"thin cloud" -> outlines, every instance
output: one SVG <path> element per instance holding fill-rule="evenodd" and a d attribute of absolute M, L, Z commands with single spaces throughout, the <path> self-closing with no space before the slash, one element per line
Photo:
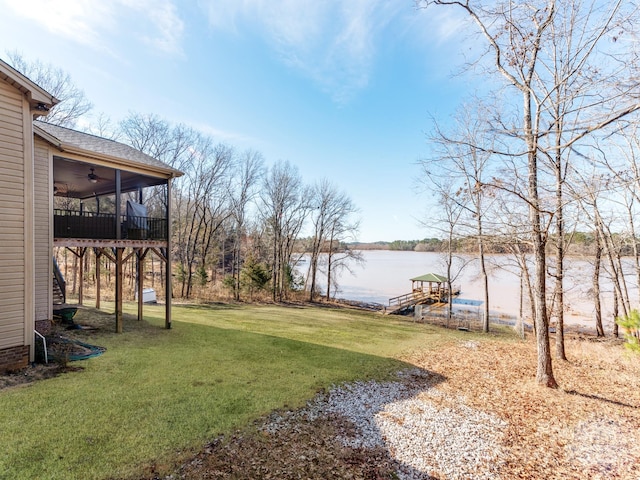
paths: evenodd
<path fill-rule="evenodd" d="M 4 0 L 4 5 L 18 15 L 33 21 L 54 34 L 94 48 L 101 48 L 101 42 L 96 28 L 102 21 L 106 25 L 111 24 L 112 16 L 111 7 L 101 2 L 94 2 L 90 0 L 84 0 L 53 2 L 46 0 Z"/>
<path fill-rule="evenodd" d="M 142 18 L 148 18 L 151 23 L 151 28 L 145 33 L 141 35 L 143 41 L 154 48 L 168 54 L 182 54 L 181 42 L 184 30 L 184 23 L 178 14 L 176 6 L 169 0 L 119 0 L 121 4 L 129 8 Z"/>
<path fill-rule="evenodd" d="M 383 30 L 407 6 L 393 0 L 326 0 L 320 2 L 316 0 L 220 0 L 215 5 L 201 4 L 207 13 L 210 25 L 214 28 L 237 32 L 240 22 L 256 27 L 264 36 L 283 63 L 309 78 L 338 103 L 346 103 L 360 90 L 367 86 L 375 58 L 377 42 Z"/>
<path fill-rule="evenodd" d="M 468 17 L 455 9 L 449 8 L 448 9 L 442 8 L 434 9 L 427 11 L 431 13 L 430 18 L 430 23 L 433 28 L 431 31 L 436 32 L 436 35 L 431 35 L 431 39 L 436 41 L 438 45 L 447 42 L 452 41 L 461 34 L 468 31 L 471 23 Z"/>
<path fill-rule="evenodd" d="M 255 143 L 257 140 L 241 133 L 233 132 L 221 129 L 206 123 L 186 122 L 186 124 L 203 134 L 213 137 L 214 140 L 224 143 L 228 142 L 231 143 L 243 143 L 248 144 Z"/>
<path fill-rule="evenodd" d="M 97 50 L 112 52 L 109 46 L 109 35 L 122 34 L 119 30 L 120 19 L 134 15 L 148 21 L 140 22 L 139 27 L 143 32 L 140 37 L 143 42 L 164 53 L 175 54 L 181 53 L 181 42 L 184 26 L 175 7 L 170 0 L 119 0 L 115 2 L 97 2 L 93 0 L 70 0 L 62 1 L 40 0 L 3 0 L 3 4 L 16 14 L 32 21 L 56 35 Z"/>

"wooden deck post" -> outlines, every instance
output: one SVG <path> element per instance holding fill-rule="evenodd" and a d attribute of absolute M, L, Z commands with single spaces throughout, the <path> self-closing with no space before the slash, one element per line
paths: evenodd
<path fill-rule="evenodd" d="M 143 316 L 143 295 L 144 273 L 143 269 L 144 267 L 144 253 L 142 248 L 136 250 L 136 267 L 137 281 L 136 285 L 137 289 L 138 305 L 138 313 L 137 320 L 142 322 Z M 143 193 L 142 188 L 138 188 L 137 193 L 137 200 L 139 204 L 143 204 Z M 142 238 L 148 238 L 147 236 Z"/>
<path fill-rule="evenodd" d="M 172 232 L 171 225 L 172 220 L 171 215 L 171 199 L 172 195 L 171 190 L 171 178 L 167 180 L 167 185 L 166 194 L 167 192 L 166 211 L 166 240 L 167 244 L 165 256 L 166 260 L 165 271 L 166 278 L 165 279 L 165 329 L 171 329 L 172 320 L 171 316 L 172 286 L 172 262 L 171 251 L 172 247 L 171 240 L 171 236 Z"/>
<path fill-rule="evenodd" d="M 115 171 L 115 225 L 116 239 L 122 239 L 121 222 L 121 172 L 118 168 Z"/>
<path fill-rule="evenodd" d="M 79 247 L 78 250 L 79 279 L 78 292 L 78 304 L 83 305 L 84 281 L 85 256 L 86 251 L 86 247 Z"/>
<path fill-rule="evenodd" d="M 123 289 L 123 248 L 117 247 L 115 248 L 116 260 L 115 262 L 116 266 L 116 271 L 115 302 L 116 330 L 116 333 L 123 333 L 123 297 L 122 293 Z"/>
<path fill-rule="evenodd" d="M 141 321 L 143 318 L 143 303 L 144 265 L 144 256 L 145 254 L 141 248 L 136 250 L 136 259 L 137 281 L 138 312 L 138 321 Z"/>
<path fill-rule="evenodd" d="M 95 308 L 100 309 L 101 284 L 101 259 L 102 251 L 98 248 L 94 248 L 95 258 L 96 266 L 95 264 L 96 286 L 96 297 Z"/>

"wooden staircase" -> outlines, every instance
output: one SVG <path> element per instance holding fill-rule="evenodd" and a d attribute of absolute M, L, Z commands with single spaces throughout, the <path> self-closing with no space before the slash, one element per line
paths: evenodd
<path fill-rule="evenodd" d="M 391 314 L 398 313 L 405 309 L 426 301 L 430 298 L 427 293 L 420 291 L 415 291 L 410 293 L 402 295 L 389 299 L 389 305 L 384 308 L 383 313 L 386 314 Z"/>
<path fill-rule="evenodd" d="M 53 305 L 64 305 L 66 302 L 66 284 L 54 257 L 53 259 Z"/>

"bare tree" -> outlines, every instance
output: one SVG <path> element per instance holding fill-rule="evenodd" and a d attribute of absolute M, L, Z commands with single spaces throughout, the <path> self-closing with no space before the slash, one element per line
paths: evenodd
<path fill-rule="evenodd" d="M 225 145 L 212 143 L 211 139 L 203 137 L 193 147 L 193 156 L 190 169 L 185 172 L 186 181 L 183 185 L 181 196 L 177 204 L 178 209 L 182 208 L 181 217 L 183 221 L 176 229 L 179 241 L 178 257 L 182 279 L 182 296 L 189 298 L 192 292 L 194 274 L 199 270 L 202 281 L 207 281 L 206 273 L 209 257 L 215 244 L 216 235 L 226 219 L 230 216 L 227 194 L 233 155 L 233 150 Z"/>
<path fill-rule="evenodd" d="M 123 140 L 135 148 L 181 171 L 185 171 L 190 168 L 193 156 L 191 151 L 202 135 L 190 128 L 182 124 L 173 125 L 169 122 L 154 114 L 131 113 L 118 124 Z"/>
<path fill-rule="evenodd" d="M 242 253 L 243 238 L 246 234 L 247 212 L 248 205 L 255 197 L 257 193 L 256 188 L 263 174 L 264 162 L 261 154 L 255 151 L 248 150 L 238 159 L 235 169 L 237 173 L 233 176 L 229 196 L 229 200 L 231 204 L 231 213 L 233 220 L 233 244 L 232 273 L 234 285 L 234 296 L 236 300 L 240 300 L 241 272 L 243 260 Z"/>
<path fill-rule="evenodd" d="M 462 181 L 456 196 L 447 195 L 444 199 L 456 203 L 466 210 L 468 219 L 461 218 L 460 221 L 474 223 L 468 226 L 477 241 L 479 261 L 484 293 L 484 303 L 483 332 L 489 332 L 489 281 L 485 256 L 485 227 L 484 223 L 485 213 L 490 207 L 487 201 L 491 199 L 493 187 L 485 184 L 485 177 L 489 177 L 489 163 L 494 140 L 492 132 L 487 131 L 489 112 L 480 101 L 462 105 L 455 116 L 453 132 L 446 131 L 434 121 L 434 129 L 429 139 L 435 150 L 434 158 L 420 161 L 426 176 L 420 178 L 433 180 L 438 171 L 443 171 L 452 176 L 459 177 Z"/>
<path fill-rule="evenodd" d="M 261 212 L 271 237 L 272 297 L 274 301 L 282 301 L 286 296 L 292 271 L 291 258 L 295 242 L 302 227 L 309 211 L 308 193 L 302 182 L 301 177 L 297 169 L 288 162 L 280 162 L 272 166 L 265 177 L 261 194 Z"/>
<path fill-rule="evenodd" d="M 41 120 L 64 127 L 75 127 L 79 118 L 88 113 L 93 107 L 82 90 L 75 85 L 69 73 L 50 64 L 46 64 L 39 60 L 29 61 L 18 51 L 7 52 L 9 64 L 58 99 L 60 103 L 53 107 L 48 114 Z"/>
<path fill-rule="evenodd" d="M 313 228 L 313 235 L 311 239 L 308 281 L 309 285 L 309 300 L 313 301 L 318 289 L 318 277 L 321 254 L 326 254 L 328 278 L 328 289 L 336 277 L 337 255 L 336 246 L 345 240 L 344 234 L 354 232 L 357 228 L 357 223 L 350 218 L 357 211 L 352 201 L 345 193 L 341 192 L 325 178 L 312 187 L 311 206 L 311 212 L 310 217 Z M 348 250 L 342 249 L 343 254 Z"/>
<path fill-rule="evenodd" d="M 603 250 L 600 234 L 597 228 L 594 232 L 595 242 L 594 268 L 593 272 L 592 283 L 594 302 L 595 315 L 596 333 L 599 338 L 605 336 L 602 320 L 601 295 L 600 282 L 600 276 L 602 252 Z"/>
<path fill-rule="evenodd" d="M 214 265 L 214 254 L 219 243 L 218 233 L 230 215 L 229 200 L 229 183 L 236 155 L 232 148 L 223 144 L 217 144 L 211 139 L 184 125 L 174 125 L 157 116 L 132 113 L 119 124 L 122 139 L 139 150 L 184 172 L 184 176 L 173 181 L 174 224 L 173 228 L 175 257 L 178 262 L 176 275 L 181 281 L 180 295 L 188 298 L 193 294 L 194 275 L 198 274 L 202 283 L 207 283 L 208 269 Z M 164 196 L 159 189 L 154 189 L 146 202 L 151 209 L 164 207 Z"/>
<path fill-rule="evenodd" d="M 616 134 L 606 139 L 607 146 L 600 144 L 598 150 L 602 153 L 600 162 L 614 179 L 616 184 L 621 191 L 624 207 L 628 221 L 629 234 L 628 239 L 632 252 L 636 281 L 636 285 L 640 285 L 640 247 L 636 232 L 637 210 L 640 203 L 640 132 L 638 123 L 620 122 Z M 638 298 L 640 301 L 640 288 L 638 288 Z"/>
<path fill-rule="evenodd" d="M 477 27 L 488 48 L 485 52 L 490 54 L 491 63 L 478 63 L 486 74 L 496 73 L 505 83 L 507 96 L 512 90 L 520 95 L 522 108 L 509 122 L 506 116 L 499 125 L 510 139 L 509 149 L 500 153 L 526 159 L 527 189 L 525 200 L 529 208 L 529 229 L 533 247 L 534 267 L 535 321 L 538 352 L 536 381 L 549 387 L 557 387 L 553 373 L 549 341 L 546 290 L 547 260 L 546 256 L 545 207 L 541 200 L 542 159 L 570 147 L 576 147 L 583 139 L 607 128 L 617 120 L 636 112 L 640 107 L 637 96 L 633 51 L 627 53 L 614 42 L 607 43 L 610 38 L 626 33 L 638 24 L 638 7 L 619 1 L 605 8 L 598 2 L 587 3 L 571 0 L 541 0 L 525 3 L 508 0 L 488 4 L 459 0 L 418 0 L 420 6 L 440 5 L 460 8 Z M 554 64 L 558 45 L 562 45 L 563 58 L 570 58 L 572 67 L 563 71 L 563 77 L 548 74 L 557 70 Z M 544 138 L 557 138 L 558 111 L 569 121 L 570 128 L 561 128 L 561 143 Z M 555 95 L 561 88 L 568 85 L 567 94 Z M 588 77 L 587 81 L 576 81 L 581 77 Z"/>
<path fill-rule="evenodd" d="M 122 133 L 118 125 L 114 123 L 110 117 L 104 113 L 100 113 L 85 129 L 86 132 L 100 137 L 116 141 L 119 141 Z"/>
<path fill-rule="evenodd" d="M 361 252 L 353 249 L 346 243 L 350 240 L 355 240 L 359 227 L 359 221 L 351 219 L 350 215 L 356 212 L 356 208 L 350 199 L 344 198 L 339 211 L 329 222 L 327 240 L 326 244 L 327 264 L 327 286 L 326 299 L 329 300 L 331 296 L 331 289 L 335 292 L 339 289 L 338 279 L 344 269 L 353 274 L 352 265 L 360 265 L 364 264 L 364 258 Z"/>
<path fill-rule="evenodd" d="M 572 194 L 579 199 L 581 211 L 595 229 L 596 247 L 596 261 L 594 265 L 594 279 L 594 295 L 599 295 L 595 299 L 597 308 L 599 308 L 599 297 L 600 289 L 599 284 L 601 255 L 604 254 L 606 260 L 605 269 L 609 274 L 613 287 L 615 318 L 618 314 L 618 309 L 621 305 L 625 316 L 630 310 L 630 304 L 621 259 L 621 246 L 611 226 L 617 217 L 617 214 L 609 215 L 601 208 L 601 203 L 608 203 L 608 197 L 604 197 L 605 193 L 611 194 L 611 178 L 595 170 L 588 175 L 575 173 L 581 178 L 581 183 L 576 185 L 579 190 Z"/>

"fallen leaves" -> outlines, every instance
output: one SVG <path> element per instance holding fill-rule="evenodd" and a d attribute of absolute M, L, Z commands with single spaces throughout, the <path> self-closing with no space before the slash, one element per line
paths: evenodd
<path fill-rule="evenodd" d="M 640 468 L 637 464 L 640 450 L 640 360 L 628 357 L 618 342 L 595 342 L 587 337 L 567 338 L 568 362 L 554 361 L 554 371 L 561 388 L 556 390 L 542 387 L 535 383 L 536 348 L 533 339 L 521 343 L 484 342 L 473 350 L 461 343 L 433 352 L 422 352 L 407 360 L 419 367 L 437 372 L 448 379 L 439 386 L 441 391 L 462 396 L 468 405 L 500 417 L 508 423 L 503 443 L 507 452 L 499 473 L 501 478 L 581 479 L 585 478 L 640 479 Z"/>

